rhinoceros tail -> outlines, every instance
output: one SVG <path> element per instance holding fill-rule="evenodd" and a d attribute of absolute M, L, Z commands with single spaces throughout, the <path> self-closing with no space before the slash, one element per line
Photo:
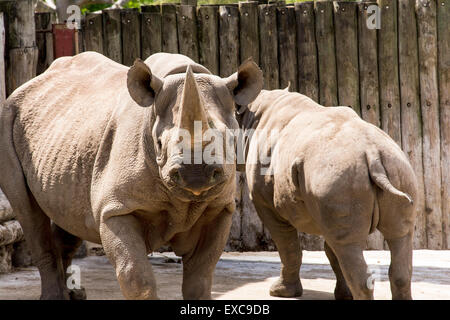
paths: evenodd
<path fill-rule="evenodd" d="M 375 184 L 383 190 L 403 198 L 408 201 L 411 206 L 413 204 L 413 200 L 410 195 L 399 190 L 393 186 L 389 180 L 384 166 L 381 160 L 381 156 L 379 152 L 366 152 L 367 161 L 368 163 L 369 173 L 371 178 L 375 183 Z"/>

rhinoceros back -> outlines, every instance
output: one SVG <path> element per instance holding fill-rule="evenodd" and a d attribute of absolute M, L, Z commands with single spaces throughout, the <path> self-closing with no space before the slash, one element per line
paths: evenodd
<path fill-rule="evenodd" d="M 71 228 L 82 229 L 87 216 L 91 216 L 90 189 L 94 164 L 107 127 L 113 127 L 119 117 L 125 117 L 124 121 L 135 118 L 137 127 L 145 112 L 133 102 L 129 96 L 126 84 L 127 67 L 116 63 L 97 53 L 87 52 L 76 56 L 57 59 L 45 72 L 16 90 L 7 102 L 15 110 L 16 116 L 13 129 L 13 140 L 15 149 L 23 170 L 28 186 L 41 207 L 52 219 L 63 228 L 66 221 L 71 221 Z M 67 215 L 78 219 L 67 219 Z"/>

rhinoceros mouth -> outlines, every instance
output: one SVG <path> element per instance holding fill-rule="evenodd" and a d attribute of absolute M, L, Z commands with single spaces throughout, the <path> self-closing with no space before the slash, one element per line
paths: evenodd
<path fill-rule="evenodd" d="M 170 182 L 165 182 L 166 185 L 169 191 L 172 196 L 177 198 L 182 201 L 188 202 L 193 201 L 206 201 L 211 200 L 218 197 L 224 188 L 227 183 L 228 179 L 221 182 L 216 185 L 206 188 L 200 191 L 194 190 L 190 190 L 186 188 L 183 188 L 177 185 Z"/>

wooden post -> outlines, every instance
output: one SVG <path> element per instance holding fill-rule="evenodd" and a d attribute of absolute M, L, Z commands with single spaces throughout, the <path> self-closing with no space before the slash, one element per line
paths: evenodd
<path fill-rule="evenodd" d="M 400 94 L 398 70 L 397 17 L 397 0 L 378 0 L 378 5 L 381 11 L 381 20 L 382 32 L 378 32 L 378 47 L 379 79 L 380 101 L 381 127 L 400 147 L 401 145 Z"/>
<path fill-rule="evenodd" d="M 54 23 L 54 15 L 49 12 L 45 12 L 41 13 L 35 13 L 36 37 L 36 43 L 39 51 L 38 58 L 36 74 L 38 75 L 45 71 L 54 60 L 54 52 L 52 32 L 52 23 Z"/>
<path fill-rule="evenodd" d="M 424 183 L 422 159 L 422 134 L 421 115 L 419 93 L 419 73 L 418 68 L 419 64 L 418 57 L 416 20 L 415 15 L 415 3 L 409 0 L 398 0 L 398 31 L 400 87 L 401 99 L 401 116 L 402 146 L 403 150 L 409 159 L 416 175 L 419 188 L 417 203 L 417 214 L 415 230 L 414 245 L 415 249 L 422 248 L 427 248 L 426 228 L 426 215 L 424 201 Z"/>
<path fill-rule="evenodd" d="M 106 56 L 115 61 L 122 64 L 122 54 L 121 31 L 121 9 L 108 9 L 102 11 L 103 27 L 103 51 Z"/>
<path fill-rule="evenodd" d="M 5 71 L 5 38 L 4 17 L 3 12 L 0 12 L 0 105 L 6 100 L 6 96 L 7 96 L 6 92 Z M 0 198 L 1 196 L 1 190 L 0 192 Z"/>
<path fill-rule="evenodd" d="M 163 3 L 161 6 L 162 18 L 162 51 L 170 53 L 178 53 L 178 46 L 177 29 L 176 6 L 173 4 L 166 3 L 168 4 Z"/>
<path fill-rule="evenodd" d="M 423 155 L 424 184 L 425 188 L 425 210 L 427 214 L 426 224 L 427 234 L 427 249 L 442 249 L 443 240 L 442 231 L 441 185 L 440 154 L 439 108 L 438 78 L 437 75 L 437 49 L 436 8 L 436 2 L 427 0 L 416 0 L 416 12 L 418 27 L 418 45 L 420 76 L 420 94 L 422 121 Z"/>
<path fill-rule="evenodd" d="M 200 61 L 199 60 L 198 46 L 197 27 L 196 6 L 190 5 L 182 5 L 178 7 L 177 20 L 178 39 L 179 49 L 180 53 L 189 57 L 196 62 Z"/>
<path fill-rule="evenodd" d="M 239 64 L 239 9 L 235 6 L 219 6 L 219 32 L 220 54 L 220 71 L 219 73 L 221 77 L 226 77 L 237 71 Z"/>
<path fill-rule="evenodd" d="M 289 91 L 294 92 L 298 91 L 297 59 L 296 36 L 296 25 L 295 10 L 293 6 L 281 6 L 277 8 L 278 37 L 279 55 L 279 78 L 280 76 L 279 84 L 280 88 L 285 89 L 289 84 Z"/>
<path fill-rule="evenodd" d="M 250 1 L 248 2 L 239 2 L 240 22 L 239 30 L 240 32 L 240 58 L 242 62 L 251 57 L 256 64 L 259 64 L 259 40 L 258 17 L 258 1 Z"/>
<path fill-rule="evenodd" d="M 160 52 L 162 48 L 161 29 L 161 7 L 158 5 L 151 5 L 147 6 L 141 6 L 141 55 L 144 60 L 154 53 Z"/>
<path fill-rule="evenodd" d="M 104 53 L 103 46 L 103 35 L 102 18 L 102 14 L 94 13 L 90 13 L 86 15 L 85 24 L 84 34 L 85 50 L 88 51 L 95 51 L 102 54 Z"/>
<path fill-rule="evenodd" d="M 359 56 L 359 70 L 361 114 L 361 118 L 379 127 L 380 125 L 378 73 L 377 50 L 377 29 L 368 29 L 366 22 L 369 17 L 368 10 L 368 6 L 376 4 L 376 2 L 362 2 L 357 4 L 358 20 L 358 34 Z M 369 236 L 367 243 L 367 248 L 370 249 L 382 250 L 384 247 L 384 242 L 383 235 L 377 230 Z"/>
<path fill-rule="evenodd" d="M 336 55 L 338 86 L 338 103 L 342 106 L 349 106 L 359 115 L 361 115 L 359 96 L 359 78 L 358 55 L 358 43 L 357 32 L 358 28 L 357 19 L 357 7 L 355 2 L 334 1 L 334 10 L 335 31 L 336 45 Z"/>
<path fill-rule="evenodd" d="M 314 100 L 314 101 L 319 102 L 319 90 L 318 67 L 316 42 L 315 31 L 314 8 L 314 2 L 303 2 L 301 3 L 295 3 L 297 33 L 298 85 L 298 91 Z"/>
<path fill-rule="evenodd" d="M 337 85 L 336 60 L 335 53 L 335 43 L 333 17 L 333 3 L 326 1 L 315 1 L 315 28 L 318 57 L 319 81 L 319 103 L 325 106 L 338 106 Z"/>
<path fill-rule="evenodd" d="M 36 46 L 35 23 L 34 18 L 34 0 L 29 0 L 13 1 L 5 0 L 0 2 L 0 12 L 4 12 L 5 36 L 5 42 L 6 86 L 6 96 L 10 95 L 14 90 L 27 81 L 35 77 L 38 57 L 38 49 Z"/>
<path fill-rule="evenodd" d="M 122 40 L 122 62 L 124 65 L 131 66 L 134 62 L 136 58 L 140 58 L 141 51 L 140 44 L 140 17 L 138 9 L 127 9 L 121 11 L 121 18 Z"/>
<path fill-rule="evenodd" d="M 279 89 L 279 75 L 278 52 L 278 38 L 277 29 L 276 12 L 277 4 L 265 4 L 263 5 L 259 5 L 259 30 L 260 64 L 264 77 L 264 89 Z"/>
<path fill-rule="evenodd" d="M 450 20 L 450 0 L 437 0 L 437 28 L 438 50 L 438 66 L 439 88 L 440 114 L 441 167 L 442 183 L 442 214 L 444 238 L 444 243 L 443 248 L 450 249 L 450 124 L 450 35 L 448 28 L 448 23 Z"/>
<path fill-rule="evenodd" d="M 198 29 L 199 51 L 199 63 L 203 65 L 211 71 L 214 75 L 219 75 L 219 33 L 218 6 L 199 6 L 197 10 L 197 18 L 199 26 Z"/>

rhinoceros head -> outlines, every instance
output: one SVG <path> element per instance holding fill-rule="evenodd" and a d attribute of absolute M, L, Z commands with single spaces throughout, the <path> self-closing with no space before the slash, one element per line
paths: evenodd
<path fill-rule="evenodd" d="M 187 66 L 186 73 L 172 74 L 160 79 L 150 71 L 150 67 L 141 60 L 136 60 L 128 73 L 128 89 L 132 98 L 141 106 L 152 106 L 152 112 L 148 142 L 154 150 L 161 180 L 170 189 L 182 198 L 195 199 L 211 197 L 218 193 L 235 174 L 234 145 L 229 145 L 234 141 L 229 129 L 234 130 L 239 129 L 235 117 L 235 104 L 246 105 L 254 100 L 261 90 L 263 82 L 262 73 L 256 64 L 249 59 L 240 66 L 237 72 L 227 78 L 222 78 L 206 73 L 193 73 L 191 66 Z"/>

